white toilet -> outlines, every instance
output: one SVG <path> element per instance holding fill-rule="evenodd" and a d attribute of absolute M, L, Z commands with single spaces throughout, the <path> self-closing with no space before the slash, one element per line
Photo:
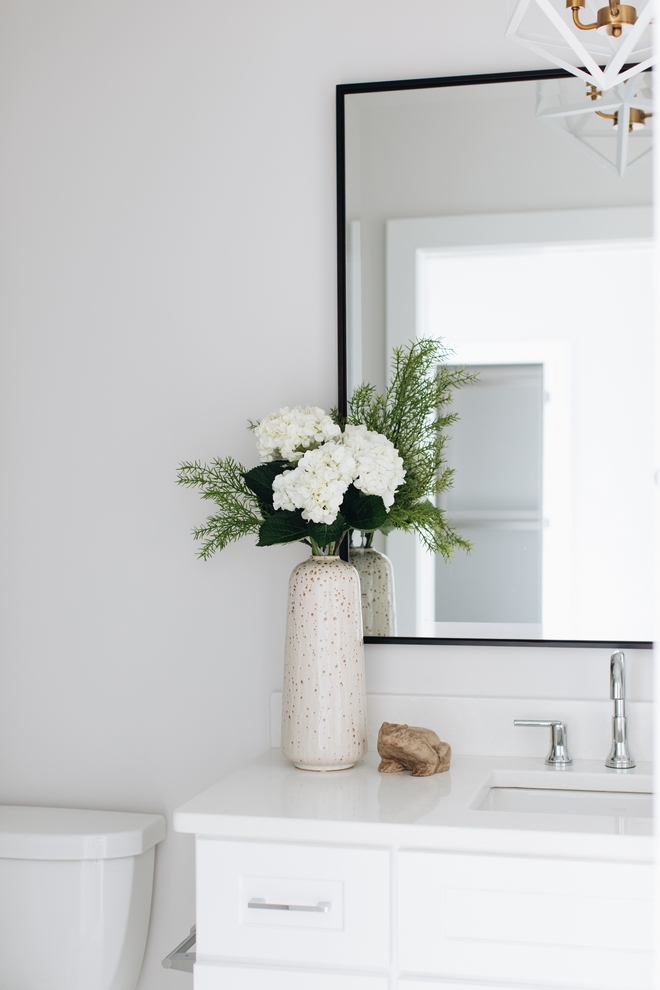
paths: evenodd
<path fill-rule="evenodd" d="M 0 990 L 135 990 L 144 954 L 151 904 L 155 845 L 165 837 L 165 819 L 159 815 L 27 807 L 0 806 Z"/>

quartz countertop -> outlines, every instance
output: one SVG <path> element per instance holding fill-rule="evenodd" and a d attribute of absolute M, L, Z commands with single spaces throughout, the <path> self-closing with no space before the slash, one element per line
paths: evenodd
<path fill-rule="evenodd" d="M 371 752 L 353 768 L 328 774 L 297 770 L 278 749 L 271 749 L 174 811 L 174 830 L 214 838 L 327 843 L 539 855 L 644 862 L 652 861 L 652 818 L 489 811 L 476 808 L 490 786 L 630 791 L 647 793 L 652 790 L 652 764 L 641 763 L 632 771 L 614 771 L 596 761 L 576 760 L 572 766 L 557 770 L 537 758 L 453 756 L 449 772 L 415 779 L 406 772 L 380 775 L 377 770 L 379 755 Z"/>

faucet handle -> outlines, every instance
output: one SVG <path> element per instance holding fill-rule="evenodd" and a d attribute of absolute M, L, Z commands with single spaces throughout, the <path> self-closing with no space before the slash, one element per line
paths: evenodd
<path fill-rule="evenodd" d="M 573 761 L 569 752 L 567 738 L 568 733 L 566 725 L 561 720 L 514 720 L 514 726 L 533 727 L 551 727 L 551 749 L 545 761 L 548 765 L 559 767 L 571 765 Z"/>

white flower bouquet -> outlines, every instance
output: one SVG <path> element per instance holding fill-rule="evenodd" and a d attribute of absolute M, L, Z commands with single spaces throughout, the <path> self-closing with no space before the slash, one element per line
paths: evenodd
<path fill-rule="evenodd" d="M 285 407 L 250 426 L 255 434 L 262 463 L 248 471 L 231 458 L 215 459 L 210 466 L 188 461 L 179 467 L 178 483 L 186 486 L 199 488 L 203 497 L 216 503 L 218 511 L 192 533 L 203 542 L 198 555 L 205 559 L 247 533 L 258 533 L 258 546 L 264 546 L 301 541 L 311 546 L 313 554 L 333 554 L 346 533 L 353 528 L 370 533 L 384 526 L 396 495 L 405 478 L 403 461 L 393 443 L 383 435 L 359 424 L 340 425 L 319 407 Z"/>

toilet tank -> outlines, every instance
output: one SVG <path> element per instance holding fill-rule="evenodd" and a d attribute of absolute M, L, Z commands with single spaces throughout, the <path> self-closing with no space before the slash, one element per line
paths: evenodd
<path fill-rule="evenodd" d="M 165 836 L 165 819 L 158 815 L 64 809 L 0 806 L 0 989 L 5 990 L 135 990 L 144 954 L 151 904 L 155 845 Z"/>

